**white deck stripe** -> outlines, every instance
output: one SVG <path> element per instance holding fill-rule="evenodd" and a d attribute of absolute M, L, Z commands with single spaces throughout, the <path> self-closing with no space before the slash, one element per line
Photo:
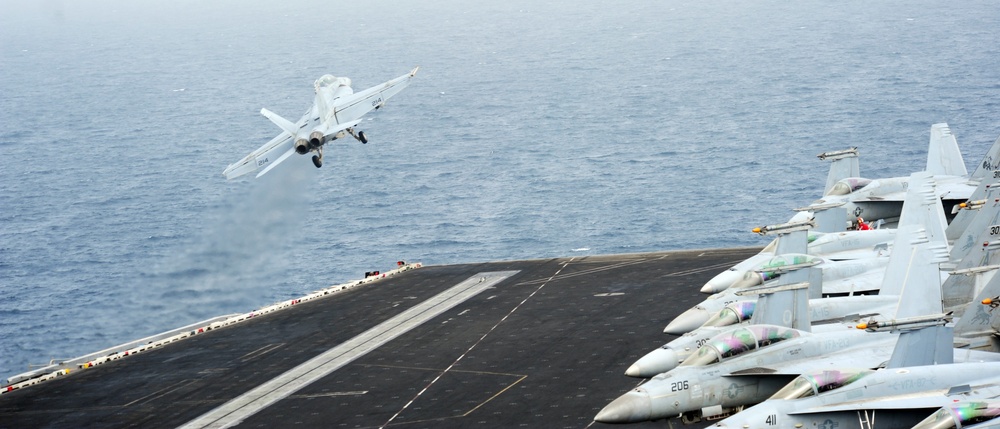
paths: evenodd
<path fill-rule="evenodd" d="M 252 415 L 373 350 L 459 304 L 492 286 L 517 273 L 518 271 L 480 273 L 333 348 L 197 418 L 180 427 L 182 429 L 207 428 L 225 428 L 235 426 Z"/>

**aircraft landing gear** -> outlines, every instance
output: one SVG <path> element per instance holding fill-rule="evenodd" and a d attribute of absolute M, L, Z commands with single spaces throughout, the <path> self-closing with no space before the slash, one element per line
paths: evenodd
<path fill-rule="evenodd" d="M 312 158 L 313 164 L 314 164 L 316 168 L 318 168 L 322 167 L 323 160 L 322 147 L 321 147 L 317 150 L 318 154 L 319 155 L 314 155 Z"/>
<path fill-rule="evenodd" d="M 359 130 L 356 134 L 353 128 L 348 128 L 347 131 L 348 131 L 350 135 L 363 144 L 367 144 L 368 140 L 364 132 Z"/>

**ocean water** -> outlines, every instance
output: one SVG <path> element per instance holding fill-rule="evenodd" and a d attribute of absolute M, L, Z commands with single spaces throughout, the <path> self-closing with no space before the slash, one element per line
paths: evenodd
<path fill-rule="evenodd" d="M 923 167 L 931 123 L 949 122 L 971 170 L 1000 133 L 1000 8 L 995 2 L 741 1 L 694 2 L 625 0 L 605 2 L 457 1 L 279 2 L 211 1 L 28 1 L 0 0 L 0 379 L 54 359 L 76 356 L 222 314 L 245 311 L 395 266 L 397 260 L 438 264 L 766 244 L 750 227 L 787 220 L 796 208 L 818 198 L 829 166 L 814 156 L 824 151 L 859 147 L 864 177 L 904 176 Z M 359 90 L 403 74 L 418 65 L 422 67 L 410 86 L 362 124 L 371 144 L 339 143 L 326 149 L 326 166 L 315 170 L 306 156 L 293 158 L 261 179 L 226 182 L 220 172 L 280 131 L 257 112 L 263 106 L 294 121 L 310 106 L 313 80 L 325 73 L 351 77 Z"/>

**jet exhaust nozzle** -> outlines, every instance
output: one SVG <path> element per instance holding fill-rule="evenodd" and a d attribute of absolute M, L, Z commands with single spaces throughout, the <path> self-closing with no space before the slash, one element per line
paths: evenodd
<path fill-rule="evenodd" d="M 298 139 L 295 144 L 295 151 L 299 154 L 303 155 L 308 153 L 311 149 L 310 144 L 307 140 L 303 139 Z"/>
<path fill-rule="evenodd" d="M 326 136 L 323 132 L 319 131 L 313 131 L 310 135 L 309 143 L 313 149 L 318 148 L 326 143 Z"/>

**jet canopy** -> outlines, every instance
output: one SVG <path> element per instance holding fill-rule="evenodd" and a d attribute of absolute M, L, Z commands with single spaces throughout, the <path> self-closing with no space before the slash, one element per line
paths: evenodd
<path fill-rule="evenodd" d="M 710 365 L 777 342 L 799 337 L 801 333 L 795 329 L 771 325 L 752 325 L 735 330 L 722 333 L 710 339 L 699 349 L 697 353 L 690 356 L 679 365 L 681 366 L 703 366 Z"/>
<path fill-rule="evenodd" d="M 915 429 L 956 429 L 975 424 L 992 420 L 1000 415 L 1000 404 L 993 402 L 973 401 L 971 402 L 963 402 L 944 407 L 913 427 Z"/>
<path fill-rule="evenodd" d="M 709 326 L 718 327 L 735 325 L 750 318 L 754 312 L 755 306 L 755 301 L 739 301 L 728 305 L 711 317 L 703 326 Z"/>
<path fill-rule="evenodd" d="M 740 289 L 759 285 L 765 282 L 780 277 L 780 269 L 797 269 L 816 265 L 822 263 L 823 259 L 819 257 L 806 254 L 793 254 L 795 253 L 775 256 L 762 263 L 752 270 L 745 273 L 741 280 L 731 286 L 735 289 Z"/>
<path fill-rule="evenodd" d="M 872 182 L 872 180 L 858 177 L 848 178 L 842 179 L 834 184 L 825 196 L 837 196 L 848 195 L 866 186 Z"/>
<path fill-rule="evenodd" d="M 789 400 L 809 397 L 850 384 L 876 371 L 868 369 L 855 369 L 853 370 L 827 370 L 820 372 L 800 375 L 769 398 L 774 399 Z"/>
<path fill-rule="evenodd" d="M 762 263 L 755 271 L 766 272 L 790 266 L 809 266 L 818 264 L 822 262 L 822 258 L 812 255 L 791 253 L 776 256 Z"/>
<path fill-rule="evenodd" d="M 345 86 L 350 87 L 352 83 L 350 79 L 345 77 L 336 77 L 330 74 L 326 74 L 321 77 L 314 82 L 314 87 L 316 92 L 319 92 L 319 89 L 325 87 L 335 89 L 340 86 Z"/>

